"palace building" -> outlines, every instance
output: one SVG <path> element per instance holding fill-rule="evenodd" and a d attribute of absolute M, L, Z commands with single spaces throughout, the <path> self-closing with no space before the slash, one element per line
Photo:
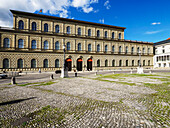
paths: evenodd
<path fill-rule="evenodd" d="M 102 70 L 123 69 L 134 68 L 138 67 L 140 62 L 139 57 L 139 51 L 141 51 L 141 63 L 144 68 L 153 68 L 153 43 L 149 42 L 136 41 L 126 40 L 124 38 L 124 30 L 127 28 L 121 27 L 89 22 L 82 21 L 38 14 L 31 13 L 12 10 L 13 18 L 13 28 L 8 28 L 0 27 L 0 71 L 35 71 L 40 69 L 43 71 L 52 71 L 59 70 L 63 67 L 64 57 L 63 44 L 66 47 L 65 52 L 65 64 L 69 71 L 78 70 L 78 71 L 95 70 Z"/>

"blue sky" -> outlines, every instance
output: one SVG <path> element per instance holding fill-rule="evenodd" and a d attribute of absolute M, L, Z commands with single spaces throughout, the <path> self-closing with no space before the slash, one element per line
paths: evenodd
<path fill-rule="evenodd" d="M 101 23 L 117 26 L 126 27 L 125 32 L 125 39 L 135 40 L 142 41 L 157 42 L 166 39 L 170 37 L 170 11 L 169 7 L 170 3 L 170 0 L 48 0 L 48 4 L 46 0 L 8 0 L 8 3 L 6 2 L 7 0 L 1 0 L 0 9 L 0 26 L 12 26 L 12 17 L 9 11 L 11 9 L 29 12 L 36 13 L 41 9 L 43 9 L 43 14 L 79 20 Z"/>

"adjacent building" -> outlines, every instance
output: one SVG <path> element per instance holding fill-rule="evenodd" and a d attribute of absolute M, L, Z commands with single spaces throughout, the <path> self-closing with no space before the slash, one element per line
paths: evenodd
<path fill-rule="evenodd" d="M 141 63 L 144 68 L 152 68 L 153 64 L 153 43 L 149 42 L 136 41 L 126 40 L 124 38 L 124 30 L 127 28 L 115 26 L 102 24 L 69 19 L 56 17 L 13 10 L 11 10 L 13 17 L 13 28 L 8 28 L 0 27 L 0 71 L 21 71 L 28 70 L 32 71 L 40 69 L 46 71 L 46 70 L 50 71 L 59 70 L 62 68 L 64 62 L 63 55 L 64 57 L 63 46 L 67 47 L 66 48 L 66 53 L 65 64 L 69 71 L 78 70 L 78 71 L 91 70 L 107 70 L 129 68 L 136 68 L 139 64 L 139 51 L 141 51 Z"/>
<path fill-rule="evenodd" d="M 155 56 L 154 57 L 154 68 L 170 68 L 170 39 L 166 39 L 168 40 L 164 40 L 159 42 L 154 43 Z"/>

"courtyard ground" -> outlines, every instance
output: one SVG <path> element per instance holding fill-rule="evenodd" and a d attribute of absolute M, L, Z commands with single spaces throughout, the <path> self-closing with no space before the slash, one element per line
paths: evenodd
<path fill-rule="evenodd" d="M 52 80 L 48 78 L 40 79 L 36 81 L 21 81 L 14 85 L 7 83 L 0 84 L 0 127 L 35 127 L 44 128 L 48 127 L 53 128 L 62 127 L 73 128 L 71 127 L 84 128 L 145 128 L 170 127 L 170 109 L 169 105 L 170 97 L 170 73 L 136 74 L 110 74 L 94 75 L 94 73 L 87 76 L 79 77 L 74 77 L 62 79 L 58 77 Z"/>

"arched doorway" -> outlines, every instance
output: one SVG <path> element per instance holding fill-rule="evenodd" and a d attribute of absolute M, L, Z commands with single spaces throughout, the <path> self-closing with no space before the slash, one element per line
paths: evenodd
<path fill-rule="evenodd" d="M 77 60 L 77 69 L 78 71 L 82 71 L 82 61 L 84 61 L 80 58 L 78 59 Z"/>
<path fill-rule="evenodd" d="M 87 70 L 90 71 L 92 70 L 92 59 L 91 58 L 87 60 Z"/>
<path fill-rule="evenodd" d="M 69 58 L 65 60 L 65 67 L 69 68 L 68 69 L 68 71 L 71 71 L 72 69 L 72 60 Z"/>

